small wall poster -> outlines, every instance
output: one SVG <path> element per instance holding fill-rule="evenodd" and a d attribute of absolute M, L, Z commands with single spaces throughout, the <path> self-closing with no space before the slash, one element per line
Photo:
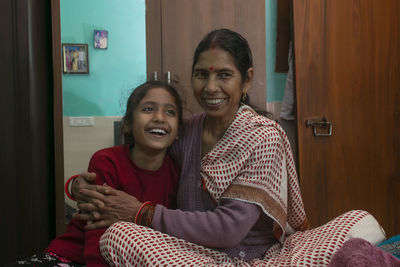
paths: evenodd
<path fill-rule="evenodd" d="M 99 49 L 107 49 L 108 45 L 108 31 L 104 30 L 94 30 L 94 48 Z"/>

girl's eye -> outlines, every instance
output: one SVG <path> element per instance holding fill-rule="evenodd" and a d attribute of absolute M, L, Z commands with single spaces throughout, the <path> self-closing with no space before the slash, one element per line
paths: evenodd
<path fill-rule="evenodd" d="M 151 107 L 143 107 L 142 111 L 145 112 L 149 112 L 153 111 L 153 108 Z"/>
<path fill-rule="evenodd" d="M 177 115 L 176 114 L 175 110 L 170 109 L 166 111 L 167 114 L 173 116 Z"/>

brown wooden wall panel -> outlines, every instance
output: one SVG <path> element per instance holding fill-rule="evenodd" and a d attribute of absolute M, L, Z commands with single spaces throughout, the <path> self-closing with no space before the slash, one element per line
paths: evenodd
<path fill-rule="evenodd" d="M 400 2 L 395 0 L 375 1 L 371 0 L 359 1 L 347 0 L 305 1 L 293 1 L 294 11 L 295 56 L 300 174 L 300 182 L 307 213 L 313 226 L 321 224 L 350 209 L 363 209 L 372 213 L 382 225 L 389 235 L 400 232 L 398 202 L 393 204 L 394 177 L 399 177 L 400 171 L 399 128 L 398 124 L 400 71 L 400 18 Z M 305 126 L 305 120 L 311 118 L 321 118 L 325 116 L 333 125 L 333 135 L 329 137 L 314 137 L 311 129 Z"/>

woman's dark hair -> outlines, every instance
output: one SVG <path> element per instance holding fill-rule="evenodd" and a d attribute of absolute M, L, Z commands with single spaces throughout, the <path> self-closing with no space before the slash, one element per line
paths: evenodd
<path fill-rule="evenodd" d="M 131 127 L 133 124 L 133 113 L 138 106 L 141 101 L 146 95 L 148 91 L 154 88 L 163 88 L 173 96 L 177 108 L 179 131 L 180 134 L 183 124 L 182 104 L 181 99 L 176 89 L 167 83 L 162 81 L 148 81 L 135 88 L 129 97 L 127 103 L 126 112 L 122 119 L 121 124 L 121 134 L 124 138 L 124 144 L 134 144 L 134 138 L 132 134 Z"/>
<path fill-rule="evenodd" d="M 239 71 L 244 82 L 248 79 L 248 69 L 253 67 L 253 63 L 251 50 L 247 41 L 243 36 L 238 33 L 228 29 L 217 29 L 210 32 L 201 40 L 195 51 L 193 60 L 192 69 L 192 76 L 193 74 L 194 68 L 199 58 L 200 54 L 210 49 L 219 48 L 224 50 L 231 54 L 234 60 L 235 66 Z M 250 103 L 250 99 L 247 93 L 244 99 L 242 99 L 242 103 L 250 106 L 258 113 L 271 118 L 271 114 L 265 111 L 260 110 Z"/>

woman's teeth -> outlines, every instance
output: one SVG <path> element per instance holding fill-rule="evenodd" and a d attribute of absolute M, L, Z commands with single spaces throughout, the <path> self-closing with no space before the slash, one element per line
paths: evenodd
<path fill-rule="evenodd" d="M 225 100 L 223 99 L 205 99 L 205 102 L 209 105 L 217 105 L 223 102 Z"/>

